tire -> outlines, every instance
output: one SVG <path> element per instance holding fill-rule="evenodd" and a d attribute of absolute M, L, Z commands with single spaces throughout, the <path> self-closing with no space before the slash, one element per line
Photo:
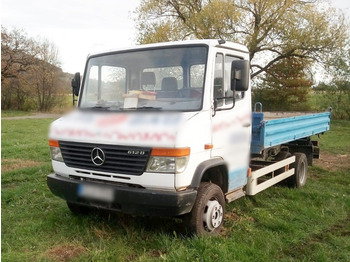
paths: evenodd
<path fill-rule="evenodd" d="M 212 235 L 217 235 L 221 232 L 223 225 L 225 210 L 225 202 L 224 195 L 220 187 L 215 184 L 207 182 L 202 182 L 198 188 L 197 197 L 194 205 L 191 212 L 185 216 L 184 221 L 190 232 L 195 234 L 199 236 Z"/>
<path fill-rule="evenodd" d="M 90 212 L 90 208 L 86 206 L 84 206 L 77 204 L 69 202 L 67 202 L 67 205 L 71 212 L 76 215 L 85 215 L 89 213 Z"/>
<path fill-rule="evenodd" d="M 292 156 L 292 154 L 290 152 L 286 151 L 282 151 L 278 153 L 275 158 L 274 161 L 281 161 Z M 283 180 L 278 184 L 285 186 L 289 186 L 291 182 L 290 179 L 291 178 L 288 178 Z M 275 175 L 277 175 L 281 174 L 285 172 L 285 168 L 284 167 L 275 171 Z"/>
<path fill-rule="evenodd" d="M 292 187 L 300 188 L 304 186 L 305 186 L 307 179 L 307 175 L 308 163 L 306 155 L 303 153 L 295 153 L 294 156 L 296 157 L 295 162 L 290 165 L 290 168 L 294 168 L 295 170 L 295 174 L 288 179 L 289 185 Z"/>
<path fill-rule="evenodd" d="M 286 151 L 282 151 L 280 152 L 276 155 L 276 156 L 274 160 L 276 161 L 280 161 L 285 159 L 291 156 L 292 156 L 290 152 Z"/>

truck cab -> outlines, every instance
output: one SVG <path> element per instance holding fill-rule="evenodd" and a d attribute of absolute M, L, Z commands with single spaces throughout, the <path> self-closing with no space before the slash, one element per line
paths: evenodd
<path fill-rule="evenodd" d="M 48 176 L 48 186 L 53 193 L 67 201 L 68 206 L 74 213 L 82 213 L 93 207 L 132 214 L 163 216 L 182 216 L 190 229 L 199 235 L 219 233 L 222 227 L 226 201 L 231 201 L 244 195 L 244 188 L 247 184 L 249 171 L 251 138 L 252 134 L 251 90 L 249 80 L 249 52 L 245 46 L 218 40 L 193 40 L 147 45 L 89 55 L 82 81 L 77 73 L 72 83 L 78 102 L 76 110 L 52 123 L 48 134 L 54 172 Z"/>

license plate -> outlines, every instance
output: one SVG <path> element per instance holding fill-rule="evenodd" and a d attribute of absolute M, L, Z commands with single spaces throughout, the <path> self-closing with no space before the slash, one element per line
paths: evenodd
<path fill-rule="evenodd" d="M 102 187 L 95 185 L 85 185 L 79 184 L 78 189 L 78 196 L 85 198 L 94 200 L 98 200 L 112 202 L 114 198 L 114 191 L 110 188 L 106 187 Z"/>

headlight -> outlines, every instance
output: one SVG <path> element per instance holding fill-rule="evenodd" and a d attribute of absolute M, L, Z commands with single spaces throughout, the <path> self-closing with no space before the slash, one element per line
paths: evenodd
<path fill-rule="evenodd" d="M 185 171 L 189 158 L 190 150 L 189 148 L 161 149 L 153 149 L 151 156 L 148 162 L 146 172 L 172 173 L 181 173 Z"/>
<path fill-rule="evenodd" d="M 60 148 L 56 147 L 50 147 L 51 152 L 51 156 L 52 160 L 60 161 L 63 162 L 63 159 Z"/>
<path fill-rule="evenodd" d="M 169 173 L 179 173 L 183 172 L 186 168 L 189 157 L 161 157 L 151 156 L 148 162 L 147 169 L 146 171 L 150 172 Z"/>
<path fill-rule="evenodd" d="M 171 173 L 175 172 L 175 158 L 173 157 L 150 157 L 147 167 L 147 171 L 152 172 Z"/>
<path fill-rule="evenodd" d="M 54 160 L 58 161 L 63 162 L 63 159 L 61 151 L 59 147 L 59 145 L 58 141 L 54 140 L 49 140 L 49 143 L 51 155 L 51 159 Z"/>

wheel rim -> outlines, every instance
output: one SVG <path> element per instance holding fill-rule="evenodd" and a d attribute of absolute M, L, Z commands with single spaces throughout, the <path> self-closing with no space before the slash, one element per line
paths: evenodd
<path fill-rule="evenodd" d="M 306 180 L 306 166 L 305 162 L 301 162 L 301 164 L 299 168 L 299 178 L 300 184 L 304 184 Z"/>
<path fill-rule="evenodd" d="M 220 226 L 222 222 L 223 218 L 223 209 L 219 202 L 216 200 L 209 200 L 205 208 L 205 211 L 203 215 L 203 220 L 204 224 L 208 230 L 208 231 L 212 231 Z"/>

